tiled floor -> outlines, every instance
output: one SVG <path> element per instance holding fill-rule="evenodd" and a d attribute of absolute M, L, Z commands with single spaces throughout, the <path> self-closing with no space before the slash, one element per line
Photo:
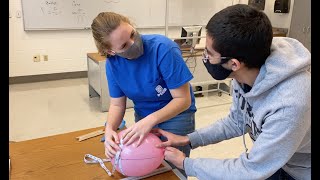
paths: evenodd
<path fill-rule="evenodd" d="M 9 141 L 20 141 L 69 132 L 95 127 L 102 126 L 106 120 L 107 112 L 100 112 L 99 98 L 89 98 L 88 89 L 87 78 L 82 78 L 78 79 L 70 79 L 54 81 L 9 85 Z M 196 128 L 204 127 L 228 114 L 231 102 L 231 97 L 225 94 L 220 97 L 214 92 L 209 93 L 204 93 L 205 97 L 196 97 L 196 105 L 198 110 L 196 113 Z M 241 137 L 240 137 L 213 145 L 197 148 L 191 152 L 191 157 L 231 158 L 238 157 L 244 150 Z M 129 108 L 126 112 L 125 119 L 128 127 L 133 123 L 133 109 Z M 246 135 L 246 142 L 249 149 L 252 145 L 250 138 Z"/>

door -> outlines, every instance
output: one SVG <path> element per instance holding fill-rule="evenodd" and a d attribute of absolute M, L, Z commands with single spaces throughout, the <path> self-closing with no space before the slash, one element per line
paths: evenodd
<path fill-rule="evenodd" d="M 305 45 L 305 46 L 311 53 L 311 0 L 294 0 L 292 15 L 290 28 L 289 33 L 289 37 L 295 38 L 296 39 Z"/>

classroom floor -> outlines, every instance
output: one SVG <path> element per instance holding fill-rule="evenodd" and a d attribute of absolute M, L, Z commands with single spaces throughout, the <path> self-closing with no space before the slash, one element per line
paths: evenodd
<path fill-rule="evenodd" d="M 99 98 L 89 98 L 88 87 L 88 78 L 80 78 L 78 79 L 68 79 L 42 82 L 18 84 L 13 84 L 9 85 L 9 141 L 21 141 L 80 130 L 94 127 L 103 126 L 108 112 L 100 112 Z M 224 93 L 220 98 L 215 91 L 208 93 L 203 93 L 204 97 L 196 97 L 196 104 L 197 108 L 196 117 L 196 129 L 206 126 L 227 115 L 231 104 L 231 97 Z M 217 144 L 204 147 L 200 147 L 191 151 L 191 158 L 202 157 L 208 157 L 221 159 L 224 158 L 234 158 L 239 156 L 244 150 L 241 136 L 233 139 L 221 142 Z M 134 112 L 132 108 L 126 110 L 125 118 L 127 127 L 133 124 L 134 118 L 133 114 Z M 246 143 L 249 149 L 252 145 L 250 138 L 246 134 Z M 187 178 L 191 180 L 196 178 Z"/>

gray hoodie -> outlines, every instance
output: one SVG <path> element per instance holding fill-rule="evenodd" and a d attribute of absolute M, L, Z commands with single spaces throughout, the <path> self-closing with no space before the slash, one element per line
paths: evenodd
<path fill-rule="evenodd" d="M 187 175 L 196 177 L 202 180 L 211 179 L 226 180 L 253 179 L 265 179 L 269 177 L 281 168 L 297 180 L 302 179 L 311 179 L 311 73 L 307 71 L 311 65 L 311 54 L 301 43 L 294 39 L 286 37 L 274 37 L 271 48 L 271 55 L 267 58 L 266 62 L 261 68 L 252 88 L 249 92 L 245 93 L 238 82 L 233 79 L 233 103 L 228 116 L 207 127 L 198 130 L 188 135 L 190 139 L 192 148 L 213 144 L 235 137 L 242 136 L 248 132 L 253 142 L 250 152 L 242 153 L 239 158 L 222 159 L 206 158 L 200 158 L 196 159 L 186 158 L 184 161 L 184 167 Z"/>

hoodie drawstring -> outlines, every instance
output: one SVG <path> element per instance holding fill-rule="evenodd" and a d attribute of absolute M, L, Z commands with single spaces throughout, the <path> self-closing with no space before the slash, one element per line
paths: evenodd
<path fill-rule="evenodd" d="M 243 143 L 245 150 L 244 152 L 246 155 L 248 159 L 248 152 L 247 154 L 248 149 L 246 145 L 245 138 L 245 129 L 246 121 L 245 116 L 246 106 L 246 102 L 244 105 L 244 112 L 242 116 L 243 120 L 242 129 L 242 137 Z M 238 90 L 239 94 L 239 97 L 237 99 L 237 121 L 238 125 L 239 129 L 240 127 L 239 125 L 240 125 L 238 116 L 239 114 L 239 104 L 240 94 L 240 90 Z"/>
<path fill-rule="evenodd" d="M 245 150 L 246 157 L 248 158 L 248 152 L 247 154 L 248 150 L 248 149 L 246 145 L 245 138 L 245 133 L 246 119 L 246 115 L 245 117 L 246 111 L 246 104 L 248 103 L 244 103 L 244 107 L 243 120 L 242 135 L 243 143 Z"/>

